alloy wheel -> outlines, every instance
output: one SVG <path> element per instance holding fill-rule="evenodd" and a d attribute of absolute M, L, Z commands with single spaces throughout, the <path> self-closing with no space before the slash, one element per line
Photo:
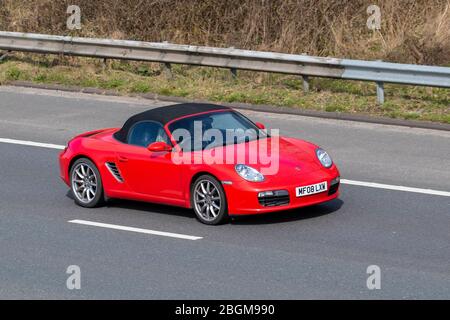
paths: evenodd
<path fill-rule="evenodd" d="M 77 199 L 83 203 L 87 204 L 91 202 L 95 198 L 98 189 L 97 184 L 97 178 L 95 173 L 93 169 L 89 164 L 83 162 L 78 164 L 77 164 L 72 173 L 72 188 L 73 192 Z"/>
<path fill-rule="evenodd" d="M 216 219 L 219 214 L 221 209 L 222 201 L 219 191 L 215 185 L 211 181 L 207 180 L 200 180 L 196 185 L 194 191 L 194 200 L 195 208 L 199 215 L 206 221 L 212 221 Z"/>

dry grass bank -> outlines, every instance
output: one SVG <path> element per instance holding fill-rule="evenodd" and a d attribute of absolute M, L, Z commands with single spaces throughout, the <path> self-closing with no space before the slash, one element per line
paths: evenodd
<path fill-rule="evenodd" d="M 113 90 L 125 95 L 137 93 L 153 93 L 219 102 L 243 102 L 255 104 L 266 104 L 306 109 L 326 111 L 358 113 L 395 118 L 434 121 L 450 124 L 450 96 L 447 89 L 390 85 L 385 85 L 387 102 L 383 105 L 377 105 L 376 100 L 375 84 L 371 83 L 314 78 L 311 84 L 311 93 L 305 94 L 302 90 L 302 80 L 295 76 L 239 71 L 237 79 L 233 79 L 228 70 L 212 68 L 173 65 L 173 78 L 167 78 L 159 64 L 117 61 L 111 60 L 106 68 L 99 59 L 28 55 L 16 54 L 0 64 L 0 85 L 16 80 L 24 80 L 39 83 L 72 85 Z"/>
<path fill-rule="evenodd" d="M 311 55 L 332 56 L 425 64 L 450 65 L 450 0 L 242 0 L 87 0 L 0 0 L 0 30 L 61 34 L 70 34 L 66 28 L 66 10 L 69 3 L 81 6 L 83 30 L 70 33 L 74 35 L 115 38 L 219 46 L 297 53 L 307 53 Z M 366 9 L 371 4 L 380 5 L 382 12 L 382 30 L 375 32 L 370 31 L 366 26 L 367 16 Z"/>

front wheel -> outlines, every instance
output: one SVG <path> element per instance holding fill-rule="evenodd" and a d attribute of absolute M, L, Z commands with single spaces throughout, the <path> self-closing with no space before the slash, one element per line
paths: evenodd
<path fill-rule="evenodd" d="M 75 203 L 83 207 L 90 208 L 96 207 L 102 204 L 104 200 L 103 193 L 103 188 L 100 174 L 97 168 L 93 162 L 86 158 L 79 158 L 73 165 L 70 172 L 71 184 L 71 188 Z"/>
<path fill-rule="evenodd" d="M 227 203 L 225 193 L 221 184 L 217 179 L 209 175 L 202 175 L 196 179 L 192 185 L 191 192 L 191 203 L 197 217 L 202 223 L 210 225 L 217 225 L 226 222 L 228 218 L 227 207 Z"/>

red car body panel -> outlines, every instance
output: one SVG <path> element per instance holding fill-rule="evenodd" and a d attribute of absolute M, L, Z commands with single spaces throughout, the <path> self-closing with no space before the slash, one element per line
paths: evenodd
<path fill-rule="evenodd" d="M 60 175 L 66 184 L 70 186 L 69 172 L 72 164 L 80 157 L 85 157 L 94 162 L 100 172 L 106 197 L 159 203 L 190 208 L 190 194 L 191 184 L 195 178 L 203 173 L 211 174 L 223 183 L 228 205 L 229 215 L 256 214 L 277 211 L 312 205 L 328 201 L 338 197 L 339 190 L 330 195 L 326 192 L 302 197 L 296 197 L 296 187 L 309 185 L 325 181 L 330 185 L 331 181 L 339 176 L 338 168 L 334 164 L 329 168 L 324 168 L 315 155 L 316 145 L 302 140 L 283 137 L 279 137 L 279 171 L 273 175 L 266 175 L 264 182 L 250 182 L 245 180 L 236 173 L 233 164 L 208 164 L 212 158 L 211 150 L 197 151 L 189 154 L 194 157 L 203 157 L 204 162 L 197 164 L 175 164 L 172 160 L 173 152 L 150 152 L 147 148 L 126 144 L 115 139 L 113 135 L 120 128 L 110 128 L 85 133 L 77 136 L 70 141 L 67 147 L 60 155 Z M 288 190 L 290 199 L 289 204 L 279 206 L 265 207 L 258 202 L 258 193 L 272 190 Z M 248 156 L 257 152 L 260 139 L 249 142 L 214 148 L 214 155 L 243 152 Z M 123 182 L 119 182 L 111 173 L 106 165 L 108 161 L 116 164 L 123 178 Z M 251 163 L 252 167 L 258 170 L 265 166 Z M 167 123 L 165 129 L 171 138 Z M 272 143 L 270 136 L 268 142 Z"/>

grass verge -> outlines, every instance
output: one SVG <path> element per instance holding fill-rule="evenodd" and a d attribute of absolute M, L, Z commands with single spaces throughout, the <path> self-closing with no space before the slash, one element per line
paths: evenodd
<path fill-rule="evenodd" d="M 386 103 L 381 106 L 376 103 L 375 85 L 371 83 L 315 78 L 311 80 L 311 91 L 305 94 L 302 90 L 302 80 L 295 76 L 239 71 L 237 79 L 233 79 L 230 72 L 222 69 L 173 65 L 171 78 L 158 64 L 110 60 L 105 64 L 97 59 L 16 54 L 0 64 L 0 84 L 15 80 L 30 81 L 37 83 L 71 85 L 114 90 L 123 95 L 134 93 L 152 93 L 218 102 L 238 102 L 279 106 L 334 112 L 356 113 L 394 118 L 440 122 L 450 124 L 450 91 L 446 89 L 392 85 L 386 85 Z"/>

